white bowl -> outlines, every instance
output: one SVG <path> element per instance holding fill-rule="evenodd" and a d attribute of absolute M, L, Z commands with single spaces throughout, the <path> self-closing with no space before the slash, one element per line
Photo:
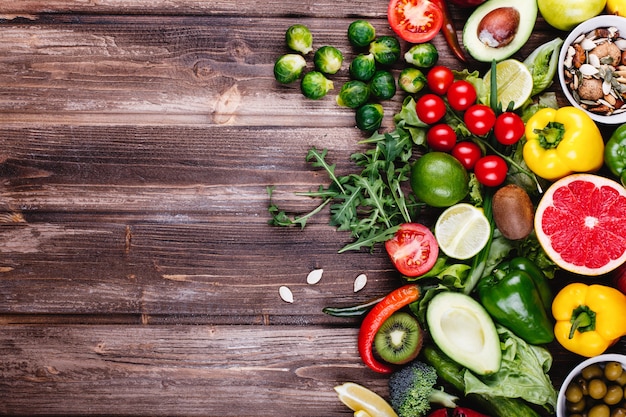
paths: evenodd
<path fill-rule="evenodd" d="M 567 417 L 566 408 L 566 402 L 565 393 L 567 388 L 574 378 L 580 375 L 582 370 L 589 365 L 599 363 L 605 363 L 615 361 L 620 362 L 626 370 L 626 355 L 616 354 L 602 354 L 585 360 L 576 366 L 568 375 L 565 379 L 559 391 L 557 399 L 556 416 L 559 417 Z"/>
<path fill-rule="evenodd" d="M 564 42 L 559 55 L 559 65 L 557 70 L 560 83 L 563 93 L 571 104 L 576 107 L 581 108 L 572 95 L 564 78 L 563 71 L 563 65 L 568 48 L 579 35 L 590 32 L 597 28 L 611 27 L 615 27 L 619 30 L 620 36 L 626 38 L 626 18 L 615 15 L 601 15 L 583 22 L 574 28 L 567 37 Z M 586 112 L 594 121 L 605 124 L 619 124 L 626 123 L 626 112 L 608 116 L 600 115 L 586 111 Z"/>

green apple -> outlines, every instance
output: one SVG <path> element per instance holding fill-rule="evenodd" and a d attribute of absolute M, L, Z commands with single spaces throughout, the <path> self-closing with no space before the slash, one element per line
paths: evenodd
<path fill-rule="evenodd" d="M 537 0 L 538 7 L 541 14 L 548 24 L 559 30 L 568 31 L 572 29 L 580 23 L 598 15 L 604 10 L 607 0 Z"/>

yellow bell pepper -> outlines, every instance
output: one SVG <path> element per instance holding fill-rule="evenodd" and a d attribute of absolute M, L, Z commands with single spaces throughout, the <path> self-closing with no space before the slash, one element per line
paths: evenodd
<path fill-rule="evenodd" d="M 599 355 L 619 339 L 626 334 L 626 296 L 614 288 L 598 284 L 588 285 L 581 283 L 573 283 L 564 287 L 553 300 L 552 309 L 553 315 L 556 321 L 555 328 L 555 337 L 562 346 L 568 350 L 577 354 L 588 357 Z"/>
<path fill-rule="evenodd" d="M 540 110 L 531 117 L 526 124 L 525 132 L 527 141 L 523 148 L 523 158 L 528 167 L 538 176 L 548 180 L 553 181 L 575 172 L 593 172 L 602 167 L 604 159 L 604 142 L 601 132 L 593 120 L 582 110 L 572 106 L 568 106 L 557 109 L 545 108 Z"/>

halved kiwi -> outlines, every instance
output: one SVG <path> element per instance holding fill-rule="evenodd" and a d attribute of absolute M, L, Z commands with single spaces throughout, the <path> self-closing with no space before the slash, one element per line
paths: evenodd
<path fill-rule="evenodd" d="M 416 318 L 410 314 L 405 312 L 396 312 L 385 321 L 377 333 L 374 340 L 374 348 L 382 360 L 392 364 L 404 364 L 409 362 L 417 357 L 421 349 L 423 342 L 423 332 Z"/>

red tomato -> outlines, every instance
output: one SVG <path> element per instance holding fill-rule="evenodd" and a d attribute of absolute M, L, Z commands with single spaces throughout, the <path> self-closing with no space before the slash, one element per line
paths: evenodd
<path fill-rule="evenodd" d="M 505 112 L 497 116 L 494 127 L 494 134 L 497 141 L 504 145 L 512 145 L 518 142 L 525 133 L 525 125 L 520 116 L 512 112 Z"/>
<path fill-rule="evenodd" d="M 455 146 L 457 137 L 456 133 L 452 127 L 444 123 L 433 125 L 427 132 L 427 143 L 432 150 L 444 152 L 450 152 Z"/>
<path fill-rule="evenodd" d="M 483 185 L 493 187 L 500 185 L 505 181 L 507 175 L 508 167 L 504 159 L 497 155 L 488 155 L 479 159 L 474 166 L 474 172 L 478 181 Z"/>
<path fill-rule="evenodd" d="M 464 167 L 468 170 L 472 170 L 477 162 L 482 156 L 482 152 L 480 147 L 476 143 L 469 141 L 463 141 L 455 145 L 451 152 L 452 156 L 459 160 Z"/>
<path fill-rule="evenodd" d="M 454 74 L 448 67 L 440 66 L 435 66 L 430 69 L 427 75 L 427 84 L 430 90 L 434 93 L 440 95 L 444 95 L 448 89 L 454 81 Z"/>
<path fill-rule="evenodd" d="M 469 131 L 474 134 L 480 136 L 487 134 L 494 126 L 496 118 L 495 112 L 488 106 L 481 104 L 474 104 L 467 109 L 464 115 L 464 121 Z"/>
<path fill-rule="evenodd" d="M 419 119 L 426 124 L 433 124 L 439 121 L 445 115 L 446 111 L 445 103 L 442 98 L 434 94 L 429 93 L 424 95 L 417 100 L 416 105 L 416 112 Z"/>
<path fill-rule="evenodd" d="M 396 269 L 405 276 L 412 277 L 419 276 L 429 271 L 434 265 L 438 257 L 439 249 L 436 239 L 428 227 L 419 223 L 403 223 L 393 237 L 385 242 L 385 248 Z"/>
<path fill-rule="evenodd" d="M 465 80 L 457 80 L 450 85 L 447 92 L 447 97 L 450 107 L 457 111 L 463 111 L 467 109 L 475 103 L 477 98 L 477 94 L 474 86 L 469 82 Z"/>
<path fill-rule="evenodd" d="M 443 14 L 440 8 L 433 3 L 427 0 L 390 0 L 387 13 L 389 23 L 392 29 L 399 37 L 408 42 L 414 44 L 427 42 L 434 38 L 441 28 L 443 24 Z"/>

